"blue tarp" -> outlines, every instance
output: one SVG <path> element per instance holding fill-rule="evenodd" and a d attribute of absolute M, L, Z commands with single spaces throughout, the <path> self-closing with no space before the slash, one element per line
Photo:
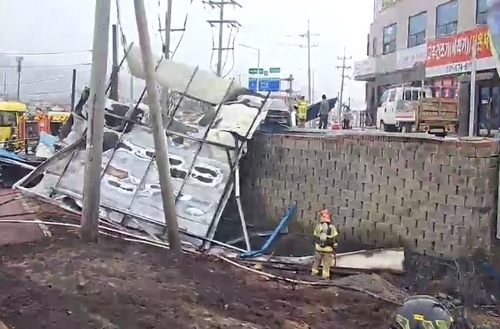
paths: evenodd
<path fill-rule="evenodd" d="M 24 159 L 18 155 L 14 153 L 6 151 L 7 150 L 1 149 L 0 150 L 0 159 L 1 157 L 6 158 L 12 160 L 23 162 L 25 162 L 25 159 Z"/>

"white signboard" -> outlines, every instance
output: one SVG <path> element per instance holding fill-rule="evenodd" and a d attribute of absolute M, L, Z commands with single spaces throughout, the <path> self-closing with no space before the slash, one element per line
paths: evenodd
<path fill-rule="evenodd" d="M 427 56 L 427 46 L 424 44 L 422 45 L 397 51 L 396 68 L 398 70 L 410 68 L 414 67 L 418 63 L 425 63 Z"/>
<path fill-rule="evenodd" d="M 354 69 L 353 71 L 354 79 L 361 78 L 363 77 L 372 75 L 376 73 L 376 59 L 372 57 L 370 57 L 363 60 L 354 62 Z"/>

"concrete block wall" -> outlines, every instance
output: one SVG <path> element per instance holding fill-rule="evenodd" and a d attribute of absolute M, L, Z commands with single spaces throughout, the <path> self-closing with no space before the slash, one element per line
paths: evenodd
<path fill-rule="evenodd" d="M 310 234 L 317 219 L 317 213 L 325 207 L 333 213 L 333 222 L 339 227 L 341 241 L 382 246 L 404 245 L 422 253 L 454 257 L 470 254 L 479 249 L 489 252 L 496 229 L 496 195 L 498 188 L 498 142 L 491 140 L 450 140 L 410 137 L 401 134 L 373 135 L 351 134 L 322 138 L 279 135 L 257 135 L 249 145 L 249 151 L 242 163 L 242 197 L 247 220 L 257 225 L 266 220 L 278 221 L 287 206 L 296 203 L 299 209 L 291 229 Z"/>

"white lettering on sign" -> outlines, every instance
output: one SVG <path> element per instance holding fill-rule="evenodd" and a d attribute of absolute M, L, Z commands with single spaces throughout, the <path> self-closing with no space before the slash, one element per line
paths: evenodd
<path fill-rule="evenodd" d="M 461 63 L 457 63 L 451 64 L 446 65 L 446 74 L 454 74 L 465 73 L 471 71 L 472 62 L 461 62 Z"/>

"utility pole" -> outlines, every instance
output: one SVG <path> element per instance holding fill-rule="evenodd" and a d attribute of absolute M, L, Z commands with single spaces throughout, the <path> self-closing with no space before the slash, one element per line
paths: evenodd
<path fill-rule="evenodd" d="M 77 73 L 76 69 L 73 69 L 72 76 L 71 96 L 71 109 L 73 112 L 75 108 L 76 90 L 76 79 Z"/>
<path fill-rule="evenodd" d="M 342 65 L 338 66 L 336 66 L 337 69 L 341 69 L 341 82 L 339 98 L 339 111 L 338 116 L 340 117 L 342 116 L 343 100 L 344 93 L 345 79 L 346 78 L 350 79 L 350 77 L 346 75 L 346 70 L 350 70 L 352 67 L 346 65 L 346 60 L 351 60 L 353 56 L 349 57 L 346 57 L 346 49 L 344 46 L 343 56 L 337 58 L 342 61 Z"/>
<path fill-rule="evenodd" d="M 173 0 L 167 0 L 167 9 L 165 19 L 165 29 L 160 29 L 159 32 L 165 32 L 165 42 L 162 46 L 162 51 L 164 55 L 164 58 L 168 60 L 171 59 L 170 53 L 171 51 L 171 37 L 172 33 L 177 32 L 184 32 L 186 28 L 175 29 L 171 29 Z M 168 93 L 168 89 L 164 88 L 163 87 L 161 95 L 160 102 L 162 113 L 166 115 L 168 112 L 169 106 L 168 101 L 169 97 Z"/>
<path fill-rule="evenodd" d="M 100 0 L 96 2 L 95 13 L 91 76 L 90 91 L 91 93 L 88 102 L 90 109 L 88 115 L 87 146 L 87 154 L 83 194 L 83 205 L 81 225 L 81 239 L 88 242 L 97 241 L 98 235 L 100 195 L 102 156 L 103 148 L 104 118 L 104 111 L 106 100 L 106 87 L 108 58 L 109 36 L 110 14 L 111 7 L 110 0 Z"/>
<path fill-rule="evenodd" d="M 3 78 L 3 92 L 2 96 L 5 98 L 7 98 L 7 74 L 5 71 Z"/>
<path fill-rule="evenodd" d="M 307 24 L 307 31 L 305 34 L 301 34 L 300 37 L 308 39 L 307 40 L 307 44 L 306 46 L 302 46 L 302 45 L 299 47 L 303 48 L 307 47 L 307 63 L 308 85 L 308 101 L 311 102 L 312 100 L 312 82 L 311 84 L 312 79 L 311 74 L 312 76 L 311 69 L 311 48 L 317 47 L 319 46 L 317 43 L 311 44 L 311 36 L 319 36 L 319 34 L 311 34 L 310 29 L 310 22 L 308 19 Z"/>
<path fill-rule="evenodd" d="M 178 229 L 177 216 L 169 165 L 168 153 L 160 106 L 156 80 L 155 79 L 155 65 L 153 59 L 149 34 L 147 23 L 147 19 L 144 2 L 143 0 L 134 0 L 135 13 L 142 57 L 146 81 L 146 86 L 148 94 L 149 106 L 152 123 L 155 151 L 155 155 L 159 178 L 165 221 L 167 227 L 169 244 L 173 252 L 179 257 L 182 255 L 182 247 Z"/>
<path fill-rule="evenodd" d="M 20 101 L 20 97 L 21 79 L 22 65 L 24 58 L 25 57 L 19 56 L 17 58 L 16 56 L 17 66 L 17 100 Z"/>
<path fill-rule="evenodd" d="M 208 22 L 212 28 L 217 25 L 219 26 L 218 46 L 212 49 L 213 51 L 217 51 L 218 55 L 217 56 L 217 71 L 216 69 L 217 76 L 222 77 L 223 73 L 223 61 L 222 59 L 224 50 L 225 51 L 233 50 L 233 47 L 224 47 L 223 43 L 224 41 L 224 35 L 223 33 L 224 25 L 227 25 L 233 28 L 237 28 L 242 25 L 236 20 L 226 20 L 224 17 L 224 7 L 227 5 L 232 5 L 236 7 L 242 8 L 242 6 L 237 2 L 233 0 L 227 0 L 215 1 L 209 0 L 211 1 L 203 1 L 203 3 L 207 4 L 214 8 L 219 7 L 219 20 L 207 20 L 207 24 Z"/>
<path fill-rule="evenodd" d="M 119 95 L 118 91 L 119 79 L 118 48 L 117 25 L 113 23 L 112 28 L 112 73 L 111 78 L 110 99 L 115 101 L 119 101 Z"/>

